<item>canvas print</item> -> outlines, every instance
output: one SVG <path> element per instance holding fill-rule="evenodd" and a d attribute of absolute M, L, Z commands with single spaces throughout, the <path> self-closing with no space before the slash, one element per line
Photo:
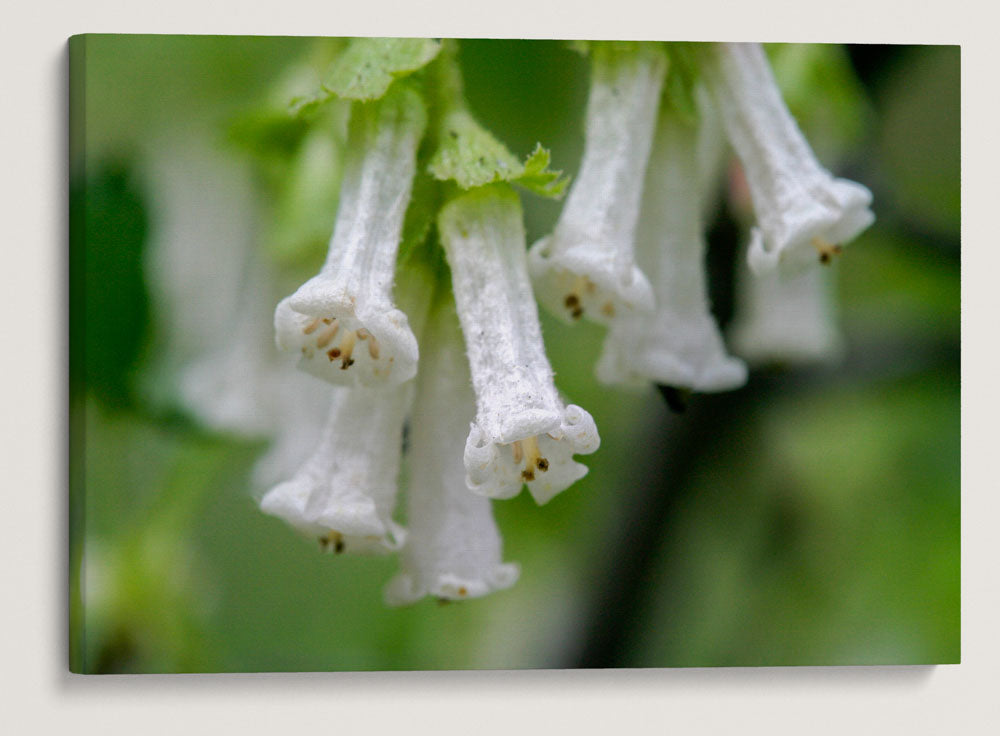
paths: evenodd
<path fill-rule="evenodd" d="M 227 672 L 907 664 L 959 662 L 960 52 L 958 47 L 626 41 L 86 35 L 70 39 L 70 670 L 82 673 Z"/>

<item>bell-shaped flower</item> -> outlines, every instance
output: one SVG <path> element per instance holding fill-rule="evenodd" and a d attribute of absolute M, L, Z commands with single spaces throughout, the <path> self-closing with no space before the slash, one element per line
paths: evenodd
<path fill-rule="evenodd" d="M 743 384 L 748 376 L 743 362 L 728 355 L 709 306 L 705 265 L 706 246 L 701 220 L 704 176 L 699 170 L 698 129 L 665 108 L 660 117 L 646 183 L 638 234 L 639 260 L 644 271 L 652 276 L 658 306 L 653 314 L 635 314 L 611 326 L 596 369 L 599 380 L 609 383 L 642 384 L 652 381 L 673 387 L 702 392 L 730 390 Z"/>
<path fill-rule="evenodd" d="M 407 526 L 409 530 L 401 554 L 401 572 L 386 586 L 385 599 L 391 605 L 408 604 L 428 595 L 445 600 L 477 597 L 512 586 L 520 575 L 518 565 L 502 563 L 502 541 L 493 517 L 491 500 L 468 491 L 462 449 L 475 408 L 468 367 L 453 303 L 450 298 L 438 307 L 421 339 L 424 347 L 418 381 L 418 392 L 411 423 Z"/>
<path fill-rule="evenodd" d="M 412 383 L 382 389 L 336 387 L 327 391 L 333 398 L 326 424 L 315 449 L 293 478 L 274 487 L 260 501 L 264 512 L 281 518 L 305 534 L 317 537 L 324 548 L 336 551 L 384 552 L 398 549 L 404 538 L 404 530 L 392 520 L 397 494 L 397 479 L 401 458 L 403 423 L 412 398 Z"/>
<path fill-rule="evenodd" d="M 507 498 L 517 494 L 525 482 L 537 503 L 544 503 L 587 473 L 586 467 L 572 460 L 573 453 L 589 454 L 599 447 L 599 437 L 592 417 L 577 405 L 565 406 L 554 387 L 553 373 L 544 350 L 537 310 L 527 272 L 524 229 L 519 198 L 509 187 L 498 185 L 475 189 L 449 202 L 438 215 L 438 227 L 451 269 L 452 282 L 476 395 L 477 412 L 466 443 L 464 458 L 469 488 L 485 496 Z"/>
<path fill-rule="evenodd" d="M 779 274 L 769 273 L 756 276 L 743 269 L 738 272 L 736 295 L 736 311 L 727 335 L 734 352 L 753 364 L 774 364 L 779 365 L 835 362 L 843 353 L 843 338 L 836 323 L 831 274 L 816 265 L 801 273 L 782 278 Z"/>
<path fill-rule="evenodd" d="M 652 288 L 634 261 L 635 234 L 642 192 L 643 175 L 646 170 L 667 60 L 661 48 L 647 44 L 618 46 L 599 44 L 592 51 L 592 78 L 586 114 L 585 147 L 581 165 L 553 233 L 532 246 L 529 261 L 538 299 L 553 313 L 570 321 L 585 317 L 609 325 L 618 315 L 636 311 L 650 311 L 653 306 Z"/>
<path fill-rule="evenodd" d="M 742 163 L 751 192 L 758 228 L 753 231 L 748 256 L 749 263 L 755 274 L 773 269 L 780 263 L 783 271 L 795 271 L 816 260 L 826 263 L 839 253 L 842 245 L 856 237 L 875 220 L 869 208 L 872 198 L 869 190 L 858 183 L 834 177 L 821 166 L 785 105 L 763 50 L 759 44 L 741 43 L 707 44 L 701 70 L 703 79 L 716 103 L 729 139 Z"/>
<path fill-rule="evenodd" d="M 299 367 L 334 384 L 370 386 L 401 383 L 415 376 L 418 348 L 406 314 L 393 305 L 392 295 L 396 258 L 416 165 L 415 156 L 427 119 L 420 95 L 407 87 L 396 85 L 378 103 L 354 104 L 348 135 L 347 154 L 336 223 L 328 255 L 322 270 L 279 304 L 274 317 L 278 347 L 300 355 Z"/>

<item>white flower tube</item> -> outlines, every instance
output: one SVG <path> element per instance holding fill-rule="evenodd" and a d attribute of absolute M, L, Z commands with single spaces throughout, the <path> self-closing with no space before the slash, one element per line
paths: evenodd
<path fill-rule="evenodd" d="M 536 306 L 527 273 L 524 232 L 519 198 L 509 187 L 493 186 L 474 190 L 445 205 L 438 217 L 438 227 L 451 269 L 453 288 L 466 344 L 478 409 L 465 446 L 465 463 L 468 486 L 479 494 L 506 499 L 517 494 L 525 482 L 537 503 L 544 503 L 586 474 L 588 468 L 572 460 L 573 453 L 589 454 L 599 447 L 599 437 L 592 417 L 577 405 L 564 406 L 553 384 L 553 373 L 545 353 Z"/>
<path fill-rule="evenodd" d="M 584 317 L 609 325 L 620 314 L 653 309 L 652 288 L 634 261 L 634 242 L 642 189 L 666 67 L 666 57 L 661 48 L 645 44 L 626 49 L 598 44 L 592 53 L 592 79 L 586 115 L 585 149 L 580 170 L 552 235 L 537 242 L 531 249 L 529 264 L 539 300 L 555 314 L 571 321 Z"/>
<path fill-rule="evenodd" d="M 785 278 L 773 273 L 755 276 L 743 269 L 738 273 L 736 312 L 728 334 L 734 352 L 754 364 L 798 364 L 836 361 L 843 353 L 843 339 L 835 320 L 830 274 L 816 265 L 799 274 Z"/>
<path fill-rule="evenodd" d="M 519 575 L 518 565 L 502 563 L 502 541 L 492 514 L 492 500 L 468 492 L 462 449 L 475 408 L 468 369 L 454 306 L 450 301 L 438 307 L 422 340 L 425 347 L 418 380 L 419 386 L 412 422 L 407 524 L 408 532 L 401 556 L 401 572 L 386 586 L 385 599 L 391 605 L 409 604 L 427 595 L 447 600 L 479 597 L 514 585 Z"/>
<path fill-rule="evenodd" d="M 396 257 L 415 170 L 415 156 L 427 118 L 422 101 L 415 91 L 396 85 L 382 100 L 371 104 L 355 104 L 349 129 L 347 157 L 336 224 L 327 259 L 320 273 L 279 304 L 274 317 L 278 347 L 300 354 L 300 368 L 332 383 L 343 385 L 398 384 L 415 376 L 418 346 L 405 313 L 393 306 L 392 291 Z"/>
<path fill-rule="evenodd" d="M 392 520 L 397 494 L 397 478 L 400 465 L 403 423 L 412 397 L 411 383 L 382 390 L 338 387 L 332 390 L 333 400 L 325 427 L 317 447 L 292 479 L 273 488 L 262 499 L 261 508 L 264 512 L 281 518 L 304 533 L 317 537 L 325 548 L 335 551 L 385 552 L 398 549 L 404 538 L 404 530 Z"/>
<path fill-rule="evenodd" d="M 784 271 L 794 271 L 817 259 L 825 263 L 840 251 L 841 245 L 853 239 L 875 220 L 869 208 L 872 198 L 869 190 L 858 183 L 833 177 L 818 161 L 784 103 L 763 50 L 759 44 L 721 43 L 707 46 L 702 76 L 718 107 L 728 136 L 745 170 L 759 227 L 752 235 L 748 258 L 754 273 L 761 273 L 781 265 Z"/>
<path fill-rule="evenodd" d="M 270 273 L 255 251 L 259 206 L 250 169 L 238 160 L 197 142 L 210 138 L 208 133 L 181 141 L 169 136 L 152 138 L 141 161 L 151 195 L 151 238 L 147 260 L 147 276 L 162 341 L 155 350 L 154 376 L 147 384 L 153 403 L 162 404 L 175 401 L 205 426 L 220 431 L 256 436 L 269 434 L 272 417 L 261 403 L 261 387 L 269 380 L 273 347 L 268 326 Z"/>
<path fill-rule="evenodd" d="M 640 263 L 645 271 L 653 275 L 657 304 L 655 314 L 637 314 L 612 325 L 596 368 L 599 380 L 609 383 L 644 383 L 652 381 L 669 386 L 703 392 L 730 390 L 746 382 L 747 372 L 742 362 L 729 356 L 709 307 L 704 259 L 706 246 L 701 223 L 703 180 L 699 167 L 697 130 L 666 110 L 661 115 L 647 178 L 638 238 Z"/>

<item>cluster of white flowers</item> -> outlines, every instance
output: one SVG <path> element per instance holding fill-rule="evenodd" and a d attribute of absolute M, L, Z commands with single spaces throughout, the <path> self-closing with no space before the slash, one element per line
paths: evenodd
<path fill-rule="evenodd" d="M 559 396 L 543 343 L 536 300 L 570 323 L 585 317 L 608 327 L 596 374 L 602 382 L 627 385 L 657 383 L 694 391 L 723 391 L 741 386 L 748 376 L 742 360 L 729 356 L 708 302 L 702 217 L 712 190 L 711 141 L 720 123 L 745 170 L 757 221 L 749 251 L 750 266 L 764 279 L 819 268 L 872 221 L 868 189 L 834 177 L 819 165 L 781 99 L 761 46 L 750 44 L 706 44 L 697 53 L 699 115 L 682 115 L 663 97 L 670 59 L 664 44 L 593 45 L 592 70 L 583 161 L 554 231 L 527 250 L 519 195 L 506 183 L 490 183 L 453 194 L 436 215 L 437 235 L 450 269 L 450 278 L 432 279 L 417 263 L 396 274 L 397 256 L 427 120 L 426 105 L 415 89 L 395 84 L 379 101 L 353 104 L 338 214 L 328 255 L 321 272 L 280 303 L 275 314 L 276 344 L 298 357 L 300 368 L 334 386 L 325 427 L 313 452 L 291 478 L 272 487 L 260 507 L 316 538 L 330 551 L 400 552 L 402 570 L 385 591 L 389 603 L 408 603 L 429 594 L 445 600 L 479 596 L 510 586 L 518 579 L 518 566 L 502 562 L 501 539 L 492 515 L 491 499 L 512 498 L 526 486 L 537 503 L 544 504 L 588 472 L 573 456 L 594 453 L 601 442 L 591 414 Z M 406 529 L 395 520 L 405 424 L 409 418 Z M 822 321 L 822 314 L 777 314 L 779 323 Z M 775 318 L 763 296 L 754 323 Z M 743 342 L 753 345 L 753 326 L 742 328 Z M 811 285 L 814 273 L 794 283 Z M 817 331 L 813 343 L 831 339 Z"/>

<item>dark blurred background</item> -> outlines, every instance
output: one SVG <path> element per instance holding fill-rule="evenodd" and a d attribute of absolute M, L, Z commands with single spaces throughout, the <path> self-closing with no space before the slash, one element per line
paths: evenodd
<path fill-rule="evenodd" d="M 835 364 L 755 368 L 746 387 L 732 393 L 689 396 L 684 412 L 672 412 L 655 386 L 641 393 L 607 390 L 592 377 L 604 330 L 589 323 L 570 328 L 543 314 L 543 330 L 560 391 L 593 414 L 603 439 L 586 478 L 540 509 L 526 495 L 494 505 L 508 560 L 522 564 L 521 580 L 510 590 L 458 604 L 386 608 L 380 590 L 397 568 L 394 558 L 331 557 L 255 507 L 249 475 L 266 442 L 211 430 L 169 399 L 170 367 L 162 353 L 164 321 L 150 294 L 149 244 L 156 233 L 148 159 L 165 130 L 236 158 L 253 159 L 230 133 L 317 41 L 303 38 L 88 36 L 84 64 L 73 68 L 75 144 L 71 153 L 71 611 L 71 668 L 81 672 L 134 672 L 945 663 L 959 661 L 960 357 L 959 308 L 959 51 L 958 47 L 831 46 L 816 57 L 787 46 L 770 49 L 790 106 L 825 164 L 872 189 L 877 220 L 835 263 L 839 319 L 847 350 Z M 582 116 L 587 94 L 587 61 L 558 41 L 463 41 L 461 55 L 471 109 L 513 151 L 523 156 L 539 141 L 552 149 L 554 167 L 574 174 L 582 148 Z M 733 318 L 735 275 L 746 238 L 744 213 L 729 203 L 711 216 L 709 260 L 714 311 L 723 327 Z M 288 215 L 279 202 L 287 170 L 258 164 L 264 219 Z M 529 243 L 551 229 L 561 205 L 525 195 Z M 291 273 L 284 245 L 254 244 Z M 334 211 L 326 207 L 317 231 L 332 229 Z M 315 245 L 303 249 L 306 266 L 323 257 Z"/>

